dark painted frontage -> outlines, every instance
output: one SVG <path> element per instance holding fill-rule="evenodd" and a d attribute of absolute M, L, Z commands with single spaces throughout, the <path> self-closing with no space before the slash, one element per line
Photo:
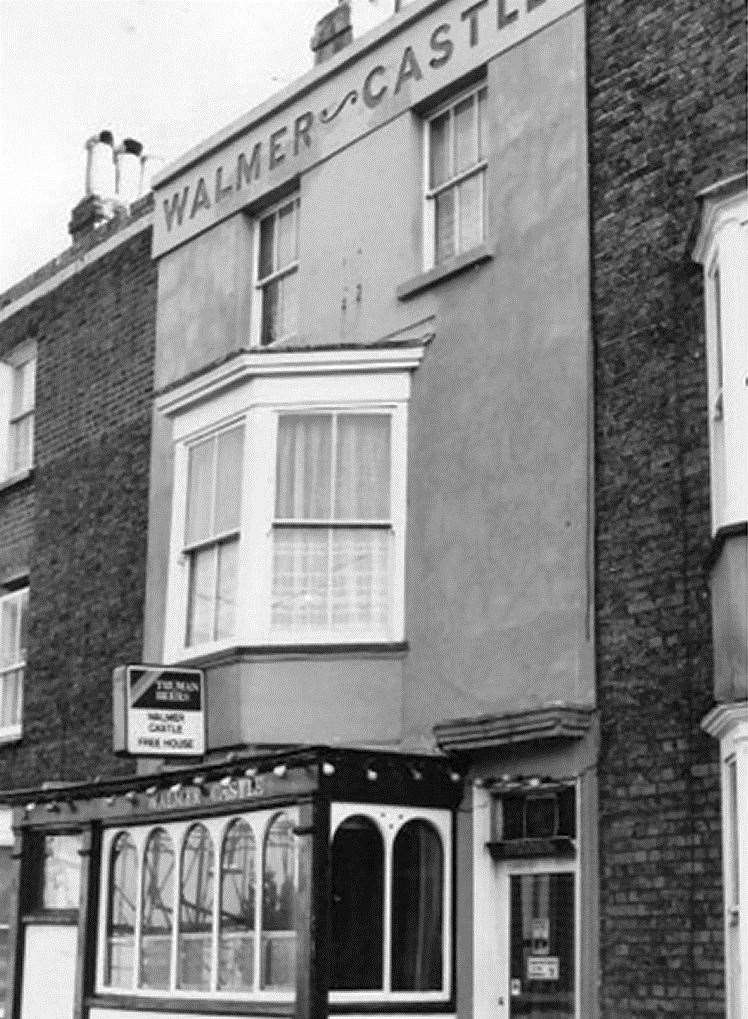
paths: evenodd
<path fill-rule="evenodd" d="M 710 602 L 706 559 L 710 551 L 709 454 L 702 277 L 690 251 L 698 191 L 745 169 L 745 8 L 741 2 L 651 4 L 609 2 L 588 4 L 588 50 L 592 248 L 592 309 L 595 350 L 596 581 L 597 685 L 600 720 L 601 1010 L 606 1017 L 636 1017 L 675 1013 L 692 1016 L 724 1015 L 719 766 L 717 745 L 699 726 L 713 702 Z"/>

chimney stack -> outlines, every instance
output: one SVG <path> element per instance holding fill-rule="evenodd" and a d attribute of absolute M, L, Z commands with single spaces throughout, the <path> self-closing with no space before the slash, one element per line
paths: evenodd
<path fill-rule="evenodd" d="M 353 41 L 353 33 L 351 21 L 351 10 L 349 0 L 338 0 L 338 5 L 325 15 L 318 21 L 310 44 L 316 65 L 329 59 L 342 49 Z"/>
<path fill-rule="evenodd" d="M 115 149 L 112 131 L 103 130 L 86 141 L 86 153 L 85 196 L 73 209 L 68 228 L 75 244 L 128 206 L 142 194 L 145 164 L 149 157 L 143 155 L 143 145 L 132 138 L 126 138 Z"/>

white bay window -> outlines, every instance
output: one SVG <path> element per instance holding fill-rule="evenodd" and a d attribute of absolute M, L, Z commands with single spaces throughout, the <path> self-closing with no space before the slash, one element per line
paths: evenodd
<path fill-rule="evenodd" d="M 291 378 L 252 375 L 218 392 L 213 400 L 182 398 L 176 410 L 172 396 L 166 411 L 174 416 L 175 476 L 166 632 L 166 659 L 178 660 L 235 645 L 270 644 L 280 645 L 391 642 L 403 640 L 403 610 L 407 404 L 410 382 L 409 371 L 371 372 L 372 356 L 365 359 L 369 370 L 356 376 L 340 372 L 299 374 Z M 276 355 L 253 355 L 267 365 Z"/>

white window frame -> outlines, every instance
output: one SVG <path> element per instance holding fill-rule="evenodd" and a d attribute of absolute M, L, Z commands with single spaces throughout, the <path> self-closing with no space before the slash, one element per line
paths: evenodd
<path fill-rule="evenodd" d="M 36 371 L 37 351 L 36 342 L 26 342 L 15 348 L 0 361 L 0 482 L 24 477 L 33 467 L 35 442 L 34 429 L 36 410 Z M 11 431 L 12 425 L 26 417 L 32 417 L 32 433 L 29 463 L 11 472 Z M 16 370 L 29 362 L 33 362 L 35 382 L 32 405 L 20 414 L 15 414 L 13 406 L 14 376 Z"/>
<path fill-rule="evenodd" d="M 251 346 L 255 348 L 268 349 L 294 338 L 298 333 L 285 333 L 269 344 L 262 344 L 262 338 L 264 323 L 263 318 L 264 290 L 267 285 L 292 274 L 298 275 L 299 269 L 300 225 L 300 193 L 296 192 L 266 208 L 257 216 L 252 225 L 252 256 L 253 312 L 251 316 L 250 334 Z M 292 204 L 294 208 L 296 237 L 296 258 L 281 268 L 274 268 L 272 272 L 263 278 L 259 276 L 261 238 L 261 223 L 271 217 L 275 218 L 273 263 L 277 266 L 278 234 L 277 224 L 280 211 Z"/>
<path fill-rule="evenodd" d="M 280 815 L 288 816 L 293 824 L 298 824 L 298 809 L 295 805 L 281 806 L 227 815 L 133 824 L 122 823 L 105 829 L 101 842 L 101 855 L 96 973 L 96 993 L 114 996 L 169 999 L 231 1001 L 293 1002 L 296 988 L 285 990 L 261 987 L 261 964 L 262 902 L 265 837 L 274 820 Z M 219 920 L 221 901 L 221 868 L 224 839 L 230 824 L 239 819 L 247 822 L 252 829 L 255 840 L 255 902 L 254 989 L 247 991 L 217 989 Z M 212 839 L 214 855 L 213 910 L 211 960 L 212 988 L 208 990 L 185 989 L 177 986 L 178 970 L 179 908 L 183 844 L 188 831 L 197 823 L 204 825 Z M 143 866 L 146 844 L 151 833 L 157 829 L 164 829 L 171 839 L 174 852 L 174 888 L 172 906 L 170 985 L 168 989 L 143 988 L 139 986 L 140 978 Z M 104 979 L 107 947 L 108 901 L 112 845 L 121 832 L 127 832 L 134 841 L 137 861 L 133 986 L 126 988 L 109 986 Z M 299 853 L 295 861 L 298 868 Z"/>
<path fill-rule="evenodd" d="M 746 960 L 748 943 L 748 703 L 744 702 L 720 704 L 711 711 L 702 722 L 702 727 L 720 742 L 723 892 L 725 960 L 726 1012 L 728 1019 L 741 1019 L 748 1002 L 748 964 L 740 965 L 740 959 Z M 731 781 L 734 775 L 734 795 Z"/>
<path fill-rule="evenodd" d="M 442 989 L 437 991 L 349 990 L 331 990 L 329 994 L 330 1002 L 355 1004 L 383 1002 L 397 1004 L 417 1002 L 433 1003 L 450 1001 L 452 991 L 452 813 L 445 809 L 408 807 L 349 802 L 334 802 L 331 806 L 330 844 L 344 820 L 354 816 L 364 816 L 374 823 L 383 839 L 384 851 L 383 955 L 384 987 L 389 988 L 391 977 L 391 944 L 393 849 L 397 834 L 409 822 L 419 820 L 429 823 L 437 832 L 441 840 L 443 856 L 442 921 Z"/>
<path fill-rule="evenodd" d="M 745 521 L 748 516 L 748 418 L 748 346 L 744 340 L 748 324 L 748 288 L 744 285 L 748 265 L 748 199 L 742 187 L 734 194 L 723 197 L 705 197 L 701 228 L 693 252 L 693 258 L 703 266 L 709 419 L 712 530 L 714 534 L 720 527 Z M 717 274 L 720 288 L 719 298 L 716 291 Z"/>
<path fill-rule="evenodd" d="M 473 176 L 479 175 L 481 183 L 482 214 L 480 243 L 484 243 L 488 233 L 487 200 L 487 175 L 488 159 L 485 154 L 472 166 L 457 173 L 441 184 L 433 188 L 430 183 L 431 173 L 431 123 L 446 112 L 450 111 L 449 147 L 453 147 L 454 108 L 470 96 L 474 96 L 477 104 L 479 92 L 487 90 L 487 83 L 484 79 L 477 84 L 451 97 L 428 114 L 423 122 L 424 140 L 423 148 L 424 156 L 423 176 L 424 186 L 424 206 L 423 267 L 425 271 L 449 264 L 450 259 L 440 263 L 436 262 L 435 212 L 436 198 L 439 194 L 454 188 L 456 193 L 455 210 L 455 230 L 459 232 L 459 184 Z M 454 259 L 471 250 L 456 244 Z M 479 132 L 479 117 L 476 117 L 476 132 Z M 482 149 L 486 148 L 486 139 L 482 139 Z"/>
<path fill-rule="evenodd" d="M 22 672 L 18 702 L 18 722 L 0 727 L 0 743 L 21 739 L 22 731 L 23 709 L 23 691 L 25 679 L 26 657 L 20 657 L 21 648 L 20 644 L 21 618 L 19 613 L 16 638 L 20 655 L 16 661 L 5 666 L 0 666 L 0 703 L 5 698 L 5 681 L 7 676 L 20 670 Z M 21 601 L 29 596 L 29 587 L 26 585 L 0 597 L 0 612 L 4 604 L 9 604 L 13 601 Z M 28 612 L 28 599 L 25 610 Z"/>
<path fill-rule="evenodd" d="M 359 360 L 357 372 L 334 371 L 297 374 L 290 380 L 271 372 L 263 376 L 251 376 L 252 356 L 247 363 L 248 372 L 240 383 L 218 392 L 212 400 L 200 400 L 195 389 L 188 396 L 190 406 L 174 416 L 173 437 L 175 445 L 174 480 L 164 653 L 165 662 L 176 662 L 217 652 L 238 645 L 269 644 L 344 644 L 400 642 L 404 637 L 404 607 L 407 450 L 407 406 L 410 393 L 410 370 L 371 371 L 382 359 L 373 359 L 368 351 Z M 386 633 L 302 632 L 298 634 L 281 633 L 271 628 L 272 560 L 271 551 L 275 486 L 277 421 L 279 413 L 328 410 L 389 413 L 391 420 L 391 502 L 390 613 Z M 190 443 L 239 421 L 245 421 L 244 474 L 242 516 L 237 587 L 236 631 L 233 638 L 186 646 L 186 620 L 189 572 L 183 552 L 187 487 L 187 453 Z M 410 351 L 409 358 L 396 359 L 396 364 L 413 366 L 423 353 Z M 254 355 L 266 364 L 274 355 Z"/>

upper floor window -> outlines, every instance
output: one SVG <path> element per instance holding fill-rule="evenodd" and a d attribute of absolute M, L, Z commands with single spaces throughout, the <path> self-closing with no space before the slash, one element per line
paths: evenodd
<path fill-rule="evenodd" d="M 0 477 L 9 478 L 29 470 L 33 464 L 36 364 L 36 353 L 34 345 L 24 345 L 9 356 L 0 366 L 0 444 Z"/>
<path fill-rule="evenodd" d="M 165 650 L 168 659 L 179 660 L 189 653 L 203 654 L 235 644 L 278 644 L 391 642 L 403 639 L 406 442 L 408 375 L 369 374 L 354 385 L 342 375 L 295 377 L 291 386 L 286 379 L 269 378 L 247 383 L 184 415 L 175 432 L 175 477 Z"/>
<path fill-rule="evenodd" d="M 486 231 L 485 190 L 487 141 L 486 132 L 487 88 L 482 85 L 430 115 L 426 123 L 427 178 L 426 183 L 426 265 L 439 265 L 483 242 Z"/>
<path fill-rule="evenodd" d="M 24 672 L 26 660 L 26 628 L 28 604 L 28 588 L 24 588 L 0 597 L 0 738 L 20 736 L 21 728 Z"/>
<path fill-rule="evenodd" d="M 257 235 L 256 278 L 256 289 L 260 298 L 259 331 L 255 338 L 258 345 L 265 346 L 295 336 L 298 329 L 298 259 L 299 237 L 299 200 L 297 196 L 284 201 L 260 218 Z"/>

